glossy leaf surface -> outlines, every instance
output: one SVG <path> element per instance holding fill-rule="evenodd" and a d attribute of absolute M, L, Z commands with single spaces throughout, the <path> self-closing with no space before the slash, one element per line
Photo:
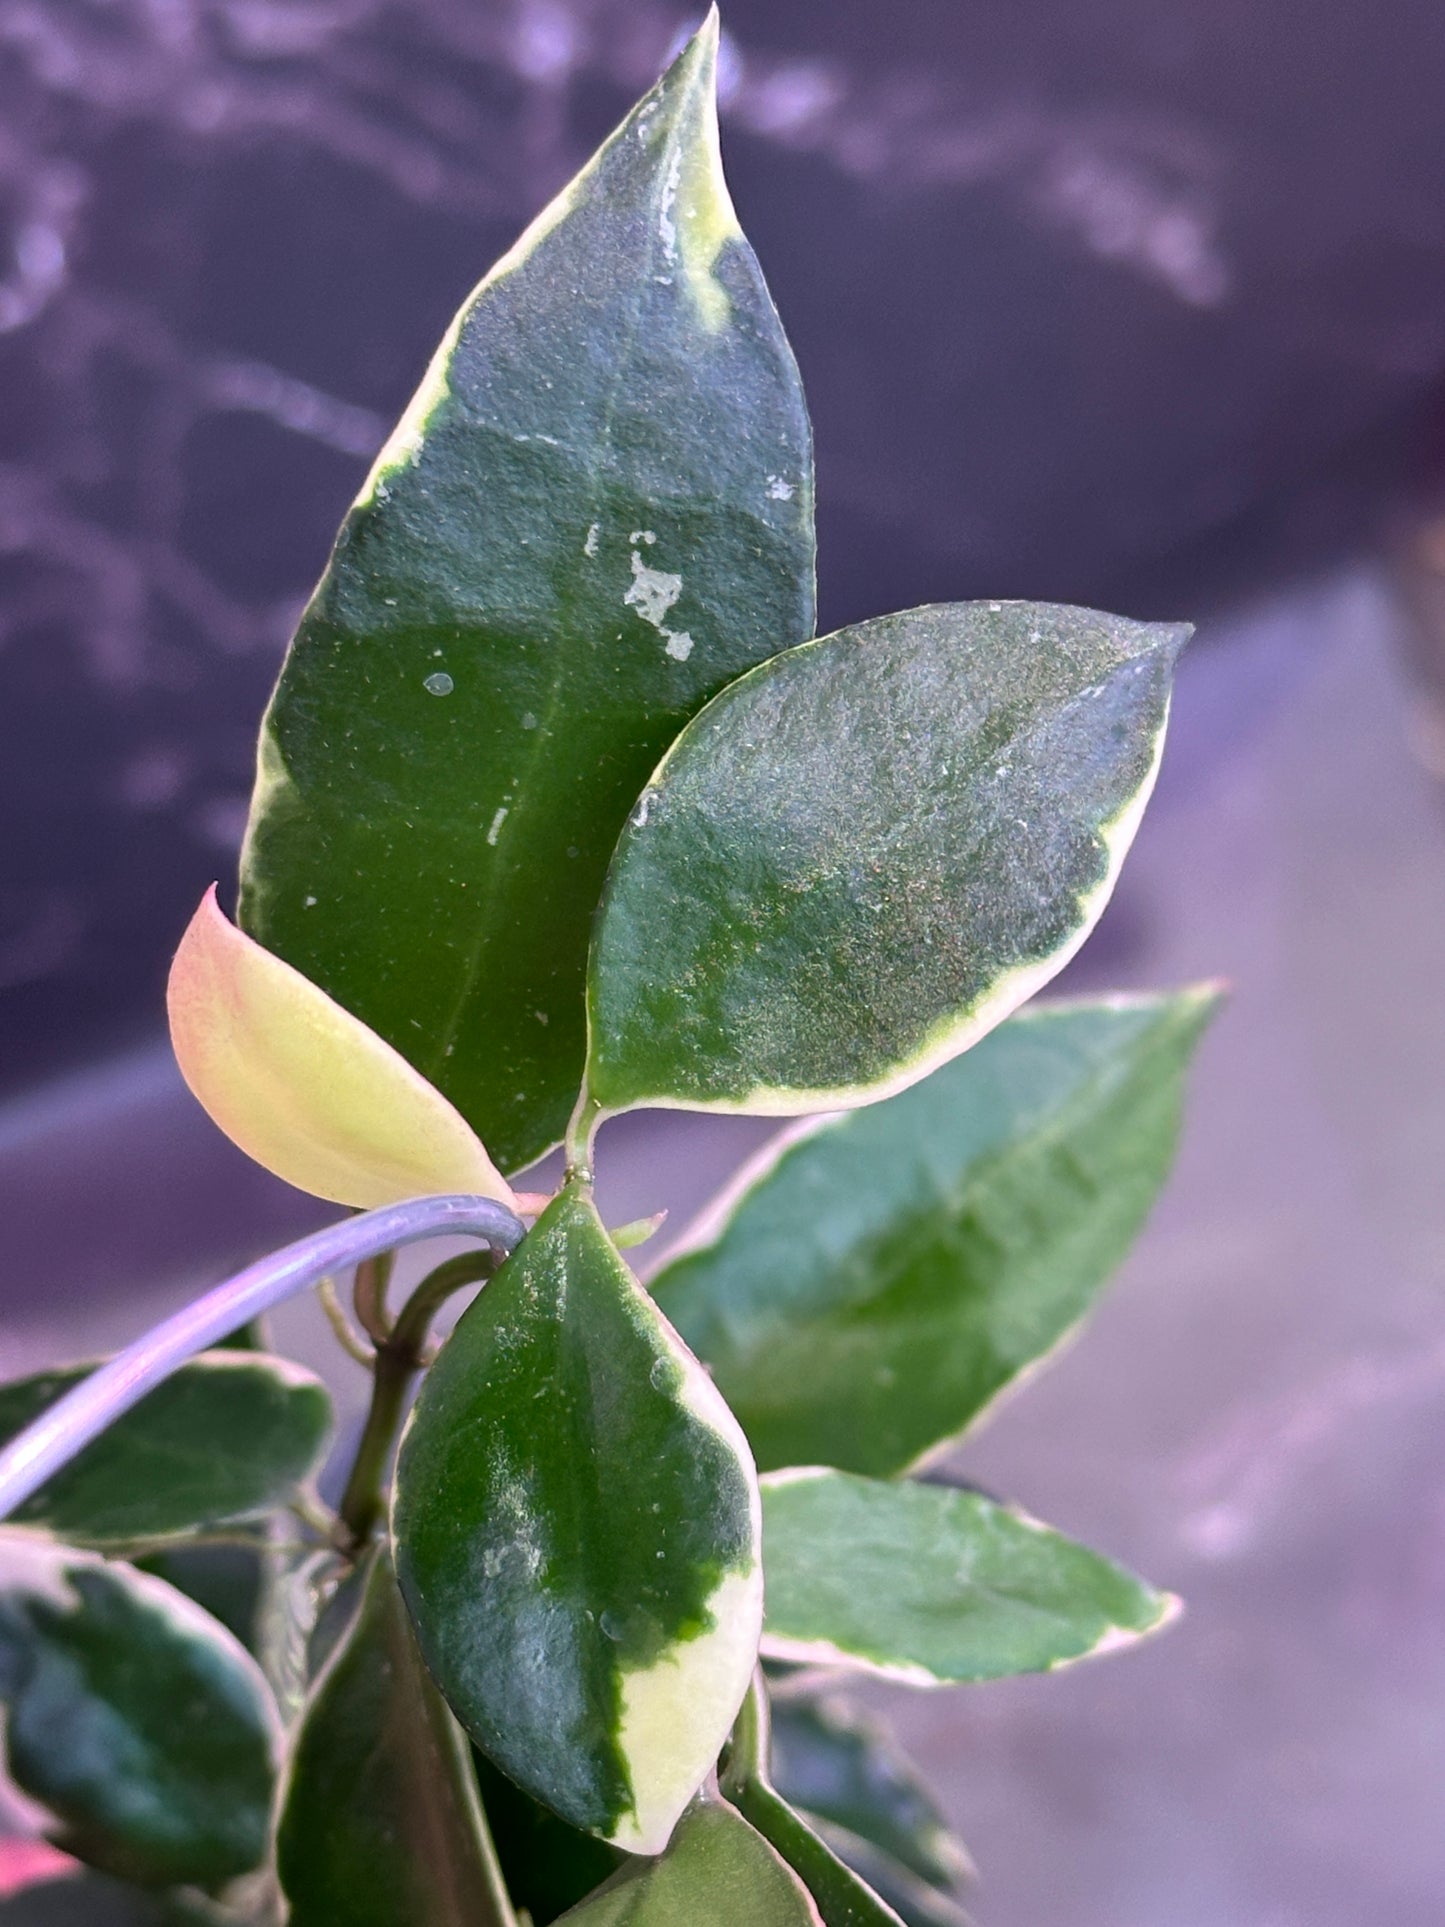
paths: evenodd
<path fill-rule="evenodd" d="M 754 1666 L 761 1604 L 756 1484 L 744 1437 L 710 1381 L 633 1280 L 584 1193 L 568 1189 L 551 1205 L 518 1250 L 466 1312 L 427 1379 L 401 1447 L 392 1515 L 397 1569 L 430 1668 L 464 1726 L 504 1771 L 572 1823 L 634 1852 L 658 1852 L 721 1748 Z"/>
<path fill-rule="evenodd" d="M 763 1482 L 767 1600 L 764 1651 L 777 1658 L 853 1663 L 917 1685 L 962 1682 L 1047 1670 L 1131 1643 L 1167 1623 L 1178 1604 L 1106 1559 L 1026 1517 L 974 1493 L 935 1485 L 883 1482 L 823 1469 L 769 1475 Z"/>
<path fill-rule="evenodd" d="M 882 1476 L 899 1471 L 968 1425 L 996 1396 L 1070 1334 L 1139 1229 L 1171 1165 L 1187 1067 L 1217 995 L 1207 987 L 1174 995 L 1038 1007 L 1008 1020 L 966 1055 L 877 1106 L 836 1117 L 769 1148 L 651 1284 L 660 1306 L 714 1373 L 765 1469 L 818 1462 Z"/>
<path fill-rule="evenodd" d="M 199 1355 L 151 1392 L 17 1510 L 15 1522 L 43 1525 L 70 1542 L 89 1545 L 170 1537 L 255 1515 L 286 1502 L 316 1474 L 331 1432 L 331 1402 L 319 1378 L 283 1358 L 225 1349 Z M 0 1386 L 0 1444 L 6 1443 L 87 1375 L 88 1366 L 44 1373 Z"/>
<path fill-rule="evenodd" d="M 418 1927 L 514 1927 L 472 1773 L 470 1749 L 426 1672 L 388 1561 L 375 1555 L 355 1621 L 317 1680 L 302 1716 L 283 1793 L 277 1837 L 278 1865 L 293 1927 Z"/>
<path fill-rule="evenodd" d="M 722 181 L 713 98 L 717 24 L 711 19 L 660 83 L 470 297 L 352 512 L 290 653 L 262 735 L 260 773 L 243 864 L 242 925 L 362 1018 L 454 1101 L 506 1170 L 530 1161 L 561 1135 L 581 1078 L 585 1046 L 584 981 L 589 929 L 615 839 L 650 770 L 688 716 L 738 673 L 812 633 L 812 492 L 809 430 L 794 361 Z"/>
<path fill-rule="evenodd" d="M 214 886 L 204 898 L 182 939 L 170 972 L 167 995 L 172 1047 L 190 1090 L 220 1129 L 256 1161 L 297 1188 L 336 1202 L 366 1209 L 433 1192 L 472 1192 L 512 1203 L 511 1193 L 478 1138 L 453 1106 L 392 1047 L 305 976 L 235 927 L 218 908 Z"/>
<path fill-rule="evenodd" d="M 21 1789 L 55 1815 L 55 1843 L 102 1870 L 143 1883 L 217 1887 L 257 1866 L 267 1849 L 278 1724 L 257 1666 L 234 1639 L 175 1589 L 130 1567 L 56 1545 L 37 1533 L 7 1528 L 0 1532 L 0 1699 L 6 1706 L 5 1740 L 9 1772 Z"/>
<path fill-rule="evenodd" d="M 928 607 L 864 623 L 788 652 L 733 684 L 689 726 L 647 785 L 618 845 L 595 937 L 590 980 L 590 1089 L 608 1111 L 651 1104 L 781 1115 L 863 1104 L 908 1085 L 968 1047 L 1053 976 L 1080 945 L 1103 909 L 1155 778 L 1175 658 L 1187 632 L 1047 605 L 974 603 Z"/>
<path fill-rule="evenodd" d="M 727 1803 L 715 1800 L 697 1804 L 682 1818 L 667 1852 L 658 1860 L 631 1862 L 607 1887 L 562 1918 L 576 1927 L 744 1927 L 822 1927 L 821 1916 L 801 1882 L 771 1846 Z"/>
<path fill-rule="evenodd" d="M 927 1883 L 950 1888 L 972 1875 L 972 1862 L 949 1830 L 930 1792 L 890 1734 L 879 1723 L 835 1701 L 800 1696 L 774 1699 L 771 1714 L 771 1778 L 783 1797 L 810 1816 L 878 1849 Z"/>

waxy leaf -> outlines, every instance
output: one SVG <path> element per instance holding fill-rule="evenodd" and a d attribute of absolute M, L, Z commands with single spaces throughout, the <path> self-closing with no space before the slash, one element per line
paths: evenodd
<path fill-rule="evenodd" d="M 472 1773 L 469 1746 L 427 1673 L 387 1559 L 374 1555 L 356 1618 L 319 1677 L 304 1709 L 282 1793 L 277 1840 L 278 1873 L 290 1906 L 289 1927 L 473 1927 L 515 1927 Z"/>
<path fill-rule="evenodd" d="M 810 434 L 794 361 L 721 177 L 714 98 L 717 23 L 712 17 L 653 91 L 471 295 L 346 522 L 328 572 L 303 619 L 263 729 L 258 783 L 243 862 L 242 925 L 362 1018 L 453 1100 L 507 1171 L 532 1160 L 561 1135 L 581 1079 L 585 1047 L 584 979 L 589 930 L 615 839 L 648 774 L 681 725 L 731 678 L 813 632 Z"/>
<path fill-rule="evenodd" d="M 312 1479 L 321 1462 L 331 1430 L 331 1402 L 317 1377 L 283 1358 L 224 1349 L 201 1354 L 158 1386 L 15 1511 L 15 1523 L 43 1525 L 72 1544 L 95 1545 L 166 1538 L 257 1515 L 285 1503 Z M 7 1443 L 94 1368 L 84 1365 L 0 1385 L 0 1444 Z"/>
<path fill-rule="evenodd" d="M 266 1853 L 279 1723 L 260 1671 L 235 1639 L 165 1581 L 57 1544 L 31 1530 L 0 1529 L 0 1688 L 8 1770 L 20 1789 L 53 1813 L 55 1844 L 103 1870 L 143 1884 L 218 1887 L 256 1867 Z"/>
<path fill-rule="evenodd" d="M 257 1162 L 298 1188 L 335 1202 L 370 1208 L 433 1192 L 465 1192 L 514 1201 L 484 1147 L 454 1107 L 395 1050 L 305 976 L 228 922 L 211 887 L 188 926 L 171 968 L 167 995 L 172 1045 L 186 1084 L 220 1129 Z"/>
<path fill-rule="evenodd" d="M 967 1427 L 994 1398 L 1071 1334 L 1139 1229 L 1171 1165 L 1187 1068 L 1218 994 L 1208 986 L 1173 995 L 1042 1006 L 1013 1017 L 963 1057 L 881 1104 L 804 1126 L 766 1150 L 651 1283 L 659 1304 L 710 1370 L 744 1426 L 761 1468 L 820 1463 L 883 1476 L 899 1471 Z"/>
<path fill-rule="evenodd" d="M 1079 947 L 1103 910 L 1151 789 L 1163 741 L 1173 662 L 1187 632 L 1048 605 L 975 603 L 924 608 L 860 624 L 776 658 L 729 687 L 688 727 L 650 780 L 620 840 L 597 925 L 590 975 L 590 1091 L 606 1111 L 648 1105 L 784 1115 L 875 1102 L 966 1049 L 1050 979 Z"/>
<path fill-rule="evenodd" d="M 933 1485 L 876 1481 L 823 1468 L 771 1474 L 762 1481 L 767 1595 L 763 1650 L 773 1658 L 857 1664 L 894 1678 L 921 1685 L 980 1680 L 1049 1669 L 1127 1645 L 1167 1623 L 1178 1604 L 1111 1562 L 1019 1513 L 969 1491 Z"/>
<path fill-rule="evenodd" d="M 630 1862 L 603 1890 L 562 1917 L 577 1927 L 769 1927 L 822 1927 L 822 1918 L 807 1891 L 779 1854 L 726 1802 L 712 1800 L 698 1803 L 682 1817 L 669 1848 L 659 1860 Z"/>
<path fill-rule="evenodd" d="M 465 1314 L 428 1377 L 401 1446 L 392 1508 L 396 1566 L 428 1664 L 459 1719 L 501 1769 L 573 1824 L 635 1853 L 659 1853 L 724 1742 L 754 1666 L 761 1607 L 756 1481 L 744 1438 L 718 1393 L 631 1276 L 583 1191 L 566 1189 Z"/>
<path fill-rule="evenodd" d="M 811 1819 L 876 1849 L 930 1885 L 950 1889 L 973 1876 L 972 1859 L 951 1833 L 928 1788 L 884 1726 L 839 1702 L 799 1696 L 775 1698 L 771 1710 L 771 1778 L 782 1795 Z"/>

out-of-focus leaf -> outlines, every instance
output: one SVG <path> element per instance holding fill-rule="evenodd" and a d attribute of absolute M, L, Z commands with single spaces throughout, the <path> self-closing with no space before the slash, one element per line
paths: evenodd
<path fill-rule="evenodd" d="M 767 1600 L 763 1650 L 778 1658 L 848 1663 L 915 1684 L 962 1682 L 1047 1670 L 1130 1644 L 1168 1622 L 1178 1604 L 1105 1558 L 974 1492 L 908 1482 L 886 1482 L 815 1468 L 769 1475 L 762 1481 Z"/>
<path fill-rule="evenodd" d="M 660 82 L 469 298 L 347 520 L 329 568 L 294 641 L 266 722 L 243 867 L 241 924 L 363 1019 L 454 1101 L 507 1171 L 531 1161 L 561 1135 L 583 1073 L 585 964 L 591 923 L 615 840 L 648 774 L 686 719 L 740 672 L 813 632 L 812 470 L 808 422 L 794 361 L 722 180 L 714 99 L 716 21 L 711 19 Z"/>
<path fill-rule="evenodd" d="M 837 1699 L 799 1695 L 776 1697 L 771 1704 L 771 1776 L 781 1795 L 816 1821 L 837 1828 L 895 1860 L 925 1882 L 948 1889 L 972 1877 L 972 1863 L 963 1846 L 952 1836 L 928 1788 L 885 1727 Z"/>
<path fill-rule="evenodd" d="M 277 1839 L 278 1868 L 294 1927 L 515 1927 L 473 1777 L 469 1747 L 425 1669 L 387 1559 L 375 1554 L 355 1622 L 317 1681 L 300 1721 L 282 1794 Z"/>
<path fill-rule="evenodd" d="M 1218 995 L 1208 986 L 1169 995 L 1047 1005 L 1016 1015 L 965 1055 L 887 1102 L 805 1126 L 766 1149 L 651 1283 L 659 1304 L 711 1370 L 744 1426 L 763 1469 L 818 1462 L 880 1475 L 895 1473 L 958 1432 L 1075 1328 L 1143 1222 L 1171 1163 L 1188 1064 Z"/>
<path fill-rule="evenodd" d="M 761 1598 L 756 1482 L 745 1440 L 720 1396 L 626 1269 L 584 1191 L 568 1187 L 464 1315 L 425 1382 L 399 1455 L 392 1518 L 397 1570 L 430 1669 L 470 1735 L 512 1778 L 570 1822 L 633 1852 L 658 1853 L 720 1750 L 755 1665 Z"/>
<path fill-rule="evenodd" d="M 234 1638 L 174 1588 L 133 1568 L 56 1544 L 32 1530 L 0 1529 L 0 1702 L 4 1702 L 7 1765 L 16 1784 L 53 1814 L 55 1843 L 104 1871 L 145 1884 L 217 1887 L 257 1866 L 266 1852 L 279 1726 L 273 1704 L 256 1665 Z"/>
<path fill-rule="evenodd" d="M 84 1875 L 46 1882 L 0 1901 L 0 1927 L 179 1927 L 164 1898 L 96 1875 Z"/>
<path fill-rule="evenodd" d="M 1047 605 L 978 603 L 928 607 L 864 623 L 778 656 L 726 689 L 687 727 L 648 783 L 618 845 L 596 927 L 590 971 L 589 1087 L 606 1111 L 650 1105 L 784 1115 L 867 1104 L 913 1083 L 970 1046 L 1048 981 L 1083 942 L 1105 906 L 1155 779 L 1182 630 Z"/>
<path fill-rule="evenodd" d="M 73 1543 L 92 1545 L 170 1537 L 257 1515 L 286 1503 L 315 1476 L 331 1431 L 331 1401 L 320 1379 L 284 1358 L 220 1349 L 197 1356 L 149 1393 L 16 1510 L 15 1522 L 42 1525 Z M 0 1443 L 8 1442 L 95 1368 L 89 1365 L 44 1373 L 0 1386 Z"/>

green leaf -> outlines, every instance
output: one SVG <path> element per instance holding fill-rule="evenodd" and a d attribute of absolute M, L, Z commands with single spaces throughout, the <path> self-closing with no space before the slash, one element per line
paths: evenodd
<path fill-rule="evenodd" d="M 570 1188 L 551 1204 L 516 1253 L 468 1309 L 425 1383 L 400 1451 L 392 1515 L 397 1569 L 429 1667 L 463 1725 L 503 1771 L 570 1822 L 634 1852 L 658 1852 L 722 1746 L 754 1666 L 761 1602 L 756 1483 L 745 1440 L 716 1390 L 632 1278 L 583 1190 Z"/>
<path fill-rule="evenodd" d="M 1172 1162 L 1186 1069 L 1218 996 L 1208 987 L 1171 995 L 1039 1007 L 1010 1019 L 963 1057 L 880 1105 L 803 1126 L 767 1149 L 651 1284 L 660 1306 L 714 1373 L 765 1469 L 816 1462 L 883 1476 L 901 1470 L 976 1419 L 988 1403 L 1070 1334 L 1139 1229 Z"/>
<path fill-rule="evenodd" d="M 688 726 L 651 779 L 618 844 L 595 934 L 590 980 L 590 1091 L 608 1112 L 647 1104 L 780 1115 L 867 1103 L 908 1085 L 969 1046 L 1049 980 L 1081 944 L 1102 911 L 1149 794 L 1162 746 L 1173 663 L 1188 631 L 1046 605 L 977 603 L 929 607 L 868 622 L 792 650 L 734 683 Z"/>
<path fill-rule="evenodd" d="M 816 1905 L 825 1927 L 903 1927 L 898 1916 L 824 1841 L 812 1825 L 780 1796 L 772 1781 L 769 1764 L 771 1752 L 768 1694 L 761 1677 L 757 1677 L 738 1717 L 720 1773 L 720 1789 L 802 1878 Z"/>
<path fill-rule="evenodd" d="M 578 1927 L 767 1927 L 821 1927 L 821 1917 L 804 1887 L 772 1847 L 730 1805 L 712 1799 L 693 1806 L 678 1824 L 671 1846 L 659 1860 L 630 1862 L 603 1890 L 563 1917 Z"/>
<path fill-rule="evenodd" d="M 211 1545 L 174 1542 L 132 1559 L 138 1569 L 155 1575 L 188 1597 L 231 1632 L 248 1651 L 257 1656 L 259 1618 L 264 1586 L 265 1526 L 256 1526 L 252 1545 Z"/>
<path fill-rule="evenodd" d="M 279 1725 L 257 1666 L 233 1637 L 162 1580 L 57 1544 L 30 1530 L 6 1528 L 0 1532 L 0 1700 L 5 1703 L 7 1767 L 19 1788 L 53 1813 L 55 1843 L 106 1872 L 145 1884 L 217 1887 L 257 1866 L 266 1852 Z"/>
<path fill-rule="evenodd" d="M 767 1604 L 763 1648 L 775 1658 L 852 1664 L 917 1685 L 964 1682 L 1046 1670 L 1124 1646 L 1167 1623 L 1179 1604 L 1104 1558 L 1018 1512 L 971 1492 L 933 1485 L 883 1482 L 816 1468 L 769 1475 L 763 1482 Z"/>
<path fill-rule="evenodd" d="M 470 1749 L 425 1670 L 388 1562 L 376 1554 L 355 1621 L 317 1681 L 302 1716 L 282 1794 L 277 1840 L 278 1868 L 294 1927 L 418 1927 L 514 1927 L 471 1767 Z"/>
<path fill-rule="evenodd" d="M 315 1475 L 332 1428 L 330 1399 L 320 1379 L 284 1359 L 226 1348 L 199 1355 L 151 1392 L 16 1511 L 15 1522 L 44 1525 L 72 1542 L 90 1545 L 164 1538 L 255 1515 L 284 1503 Z M 0 1443 L 8 1442 L 95 1367 L 91 1365 L 42 1374 L 0 1386 Z"/>
<path fill-rule="evenodd" d="M 913 1871 L 866 1841 L 828 1823 L 814 1819 L 814 1828 L 830 1849 L 891 1907 L 907 1927 L 971 1927 L 970 1917 L 949 1891 L 922 1880 Z"/>
<path fill-rule="evenodd" d="M 931 1885 L 950 1889 L 971 1877 L 973 1869 L 968 1854 L 952 1834 L 924 1782 L 884 1726 L 837 1700 L 798 1696 L 774 1698 L 771 1713 L 771 1777 L 781 1795 L 816 1821 L 845 1832 L 856 1842 L 867 1843 Z"/>
<path fill-rule="evenodd" d="M 560 1136 L 581 1079 L 585 1047 L 584 977 L 589 931 L 613 845 L 643 782 L 682 724 L 738 673 L 812 634 L 812 480 L 808 422 L 793 358 L 722 181 L 714 100 L 716 20 L 711 18 L 660 83 L 470 297 L 348 518 L 327 574 L 301 624 L 266 722 L 242 875 L 241 924 L 391 1043 L 457 1106 L 506 1170 L 529 1162 Z"/>
<path fill-rule="evenodd" d="M 478 1749 L 474 1749 L 473 1759 L 481 1796 L 509 1895 L 517 1909 L 529 1915 L 534 1927 L 547 1927 L 597 1888 L 625 1861 L 626 1855 L 562 1820 L 514 1784 Z"/>
<path fill-rule="evenodd" d="M 825 1927 L 903 1927 L 896 1912 L 832 1851 L 822 1838 L 764 1780 L 754 1778 L 737 1792 L 739 1810 L 800 1877 L 813 1899 Z"/>

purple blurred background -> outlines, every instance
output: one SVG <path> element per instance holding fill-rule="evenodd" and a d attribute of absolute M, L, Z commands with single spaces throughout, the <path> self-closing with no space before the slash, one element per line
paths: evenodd
<path fill-rule="evenodd" d="M 1202 620 L 1156 805 L 1107 921 L 1073 978 L 1088 986 L 1231 974 L 1237 995 L 1206 1054 L 1178 1182 L 1090 1337 L 957 1464 L 1186 1594 L 1190 1616 L 1149 1652 L 1064 1677 L 887 1704 L 932 1767 L 983 1868 L 982 1926 L 1435 1927 L 1445 1907 L 1445 1445 L 1445 827 L 1443 730 L 1427 689 L 1445 655 L 1445 541 L 1428 518 L 1445 370 L 1445 14 L 1434 0 L 1043 0 L 1010 8 L 964 0 L 731 0 L 723 136 L 735 196 L 796 345 L 817 420 L 823 625 L 934 598 L 1024 594 Z M 652 78 L 695 13 L 650 0 L 0 0 L 0 1208 L 9 1260 L 0 1287 L 5 1368 L 94 1351 L 232 1260 L 315 1221 L 319 1210 L 233 1157 L 180 1092 L 159 1034 L 165 961 L 204 885 L 231 872 L 249 787 L 255 725 L 291 625 L 366 465 L 466 289 Z M 751 1125 L 612 1126 L 612 1195 L 619 1218 L 671 1203 L 676 1223 L 758 1134 Z M 300 1313 L 287 1336 L 315 1351 L 324 1342 Z"/>

